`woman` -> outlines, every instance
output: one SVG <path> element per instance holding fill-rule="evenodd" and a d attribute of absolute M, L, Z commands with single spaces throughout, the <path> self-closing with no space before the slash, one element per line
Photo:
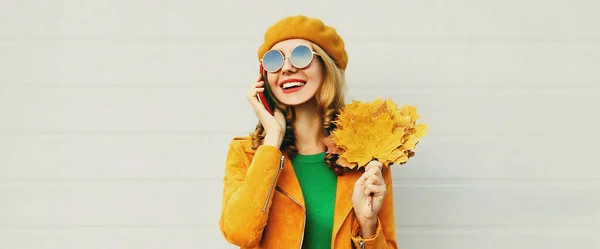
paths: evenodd
<path fill-rule="evenodd" d="M 325 25 L 321 20 L 299 15 L 287 17 L 277 22 L 266 31 L 264 42 L 258 51 L 258 57 L 264 69 L 251 86 L 246 96 L 259 120 L 256 130 L 247 137 L 236 137 L 232 139 L 227 157 L 220 228 L 226 240 L 243 248 L 397 248 L 395 228 L 391 173 L 388 169 L 382 172 L 382 164 L 372 160 L 363 171 L 349 170 L 335 164 L 336 157 L 328 153 L 323 140 L 336 126 L 331 122 L 344 104 L 345 88 L 344 73 L 348 60 L 343 41 L 334 28 Z M 270 114 L 256 97 L 261 91 L 275 102 L 274 115 Z"/>

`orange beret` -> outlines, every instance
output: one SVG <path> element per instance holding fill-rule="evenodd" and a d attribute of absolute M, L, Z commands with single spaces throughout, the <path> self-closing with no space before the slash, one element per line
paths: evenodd
<path fill-rule="evenodd" d="M 337 65 L 341 70 L 345 70 L 348 62 L 348 58 L 343 40 L 338 34 L 335 29 L 324 24 L 321 20 L 300 15 L 286 17 L 282 19 L 269 28 L 264 35 L 264 41 L 258 50 L 258 55 L 259 61 L 272 46 L 281 41 L 289 39 L 304 39 L 312 42 L 324 49 L 329 56 L 333 58 Z"/>

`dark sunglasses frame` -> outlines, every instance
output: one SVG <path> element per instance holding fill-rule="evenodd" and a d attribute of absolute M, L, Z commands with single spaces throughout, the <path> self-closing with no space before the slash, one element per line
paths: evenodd
<path fill-rule="evenodd" d="M 302 69 L 307 67 L 311 64 L 314 59 L 314 55 L 320 56 L 320 55 L 307 45 L 298 45 L 293 49 L 291 54 L 289 55 L 291 56 L 286 56 L 279 50 L 270 50 L 265 53 L 260 61 L 262 65 L 264 70 L 270 73 L 273 73 L 278 71 L 282 68 L 285 63 L 285 60 L 289 58 L 291 63 L 295 68 Z M 300 47 L 304 47 L 308 48 L 309 51 L 311 51 L 311 57 L 309 61 L 304 66 L 300 65 L 300 66 L 295 64 L 293 59 L 294 51 Z M 264 64 L 264 59 L 266 55 L 273 52 L 277 52 L 281 57 L 281 64 L 278 66 L 276 70 L 267 70 L 267 68 Z"/>

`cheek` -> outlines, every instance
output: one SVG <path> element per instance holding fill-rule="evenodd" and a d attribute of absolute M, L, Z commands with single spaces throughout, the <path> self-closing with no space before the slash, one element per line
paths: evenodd
<path fill-rule="evenodd" d="M 318 80 L 322 80 L 324 71 L 322 62 L 316 58 L 315 59 L 309 68 L 310 77 L 313 79 Z"/>
<path fill-rule="evenodd" d="M 276 87 L 276 83 L 278 78 L 277 75 L 269 74 L 267 74 L 267 78 L 269 85 L 271 88 L 275 88 Z"/>
<path fill-rule="evenodd" d="M 311 80 L 317 82 L 315 83 L 321 84 L 323 79 L 323 74 L 320 67 L 316 65 L 315 66 L 317 67 L 312 67 L 308 73 Z"/>

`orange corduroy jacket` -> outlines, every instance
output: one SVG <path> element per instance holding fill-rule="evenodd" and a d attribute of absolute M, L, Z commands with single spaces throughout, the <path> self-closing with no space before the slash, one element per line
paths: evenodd
<path fill-rule="evenodd" d="M 228 242 L 243 248 L 301 248 L 302 244 L 306 217 L 305 206 L 301 189 L 293 169 L 290 159 L 277 148 L 269 145 L 261 145 L 255 150 L 251 149 L 251 136 L 233 138 L 227 154 L 224 181 L 222 209 L 219 226 L 224 237 Z M 387 189 L 382 208 L 378 214 L 376 234 L 368 238 L 361 238 L 359 226 L 355 219 L 351 201 L 354 183 L 361 176 L 362 172 L 347 173 L 338 177 L 331 248 L 337 249 L 356 248 L 377 249 L 398 248 L 396 240 L 391 174 L 390 170 L 384 170 L 383 174 Z"/>

